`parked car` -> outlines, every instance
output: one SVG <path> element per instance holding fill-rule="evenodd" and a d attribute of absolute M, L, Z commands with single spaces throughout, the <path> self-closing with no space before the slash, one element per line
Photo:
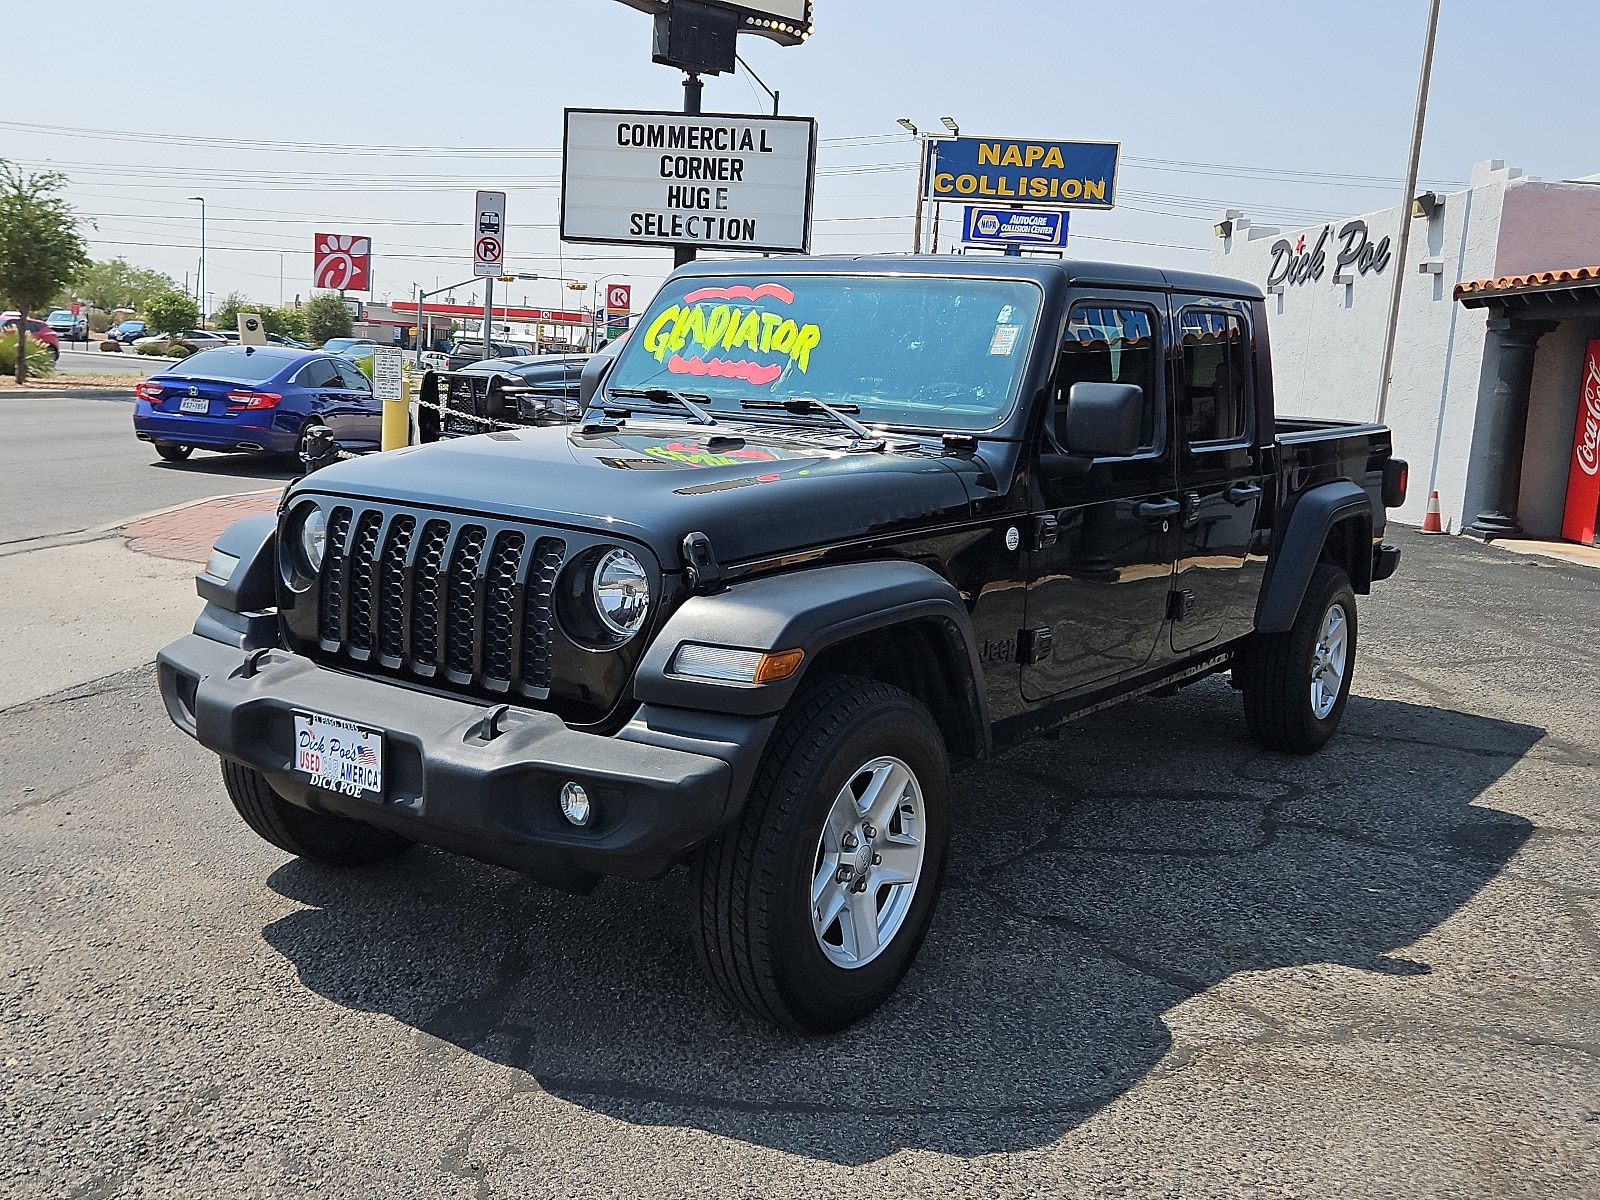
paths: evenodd
<path fill-rule="evenodd" d="M 462 341 L 454 344 L 449 355 L 450 370 L 459 370 L 472 363 L 484 360 L 484 347 L 482 341 Z M 493 352 L 490 358 L 499 359 L 531 356 L 526 348 L 509 343 L 494 342 L 490 344 Z"/>
<path fill-rule="evenodd" d="M 589 356 L 521 356 L 472 362 L 457 371 L 430 371 L 424 375 L 419 394 L 417 428 L 421 442 L 488 432 L 499 425 L 539 425 L 571 422 L 581 415 L 579 396 L 582 371 Z"/>
<path fill-rule="evenodd" d="M 107 338 L 125 344 L 133 344 L 136 339 L 148 336 L 149 332 L 146 322 L 139 320 L 124 320 L 107 331 Z"/>
<path fill-rule="evenodd" d="M 203 330 L 190 330 L 178 335 L 158 334 L 136 338 L 131 344 L 134 350 L 149 344 L 179 342 L 193 345 L 200 349 L 225 346 L 229 343 L 223 333 Z"/>
<path fill-rule="evenodd" d="M 270 332 L 265 335 L 268 345 L 285 346 L 295 348 L 310 348 L 307 344 Z M 230 344 L 235 345 L 240 344 L 241 337 L 238 331 L 222 330 L 218 334 Z"/>
<path fill-rule="evenodd" d="M 27 336 L 43 345 L 50 354 L 53 361 L 58 361 L 60 356 L 59 336 L 42 320 L 29 317 L 27 325 Z M 16 329 L 20 320 L 20 314 L 12 313 L 0 317 L 0 329 Z"/>
<path fill-rule="evenodd" d="M 1399 551 L 1383 542 L 1387 510 L 1404 502 L 1407 472 L 1384 426 L 1276 415 L 1264 294 L 1240 279 L 1098 262 L 888 256 L 701 262 L 675 271 L 615 359 L 597 355 L 583 374 L 584 423 L 495 433 L 327 467 L 290 485 L 278 511 L 226 530 L 197 586 L 207 604 L 194 633 L 159 652 L 159 684 L 172 721 L 221 757 L 223 784 L 244 822 L 286 852 L 349 868 L 430 843 L 579 891 L 606 874 L 647 879 L 687 865 L 691 935 L 711 979 L 731 1003 L 791 1030 L 834 1032 L 870 1014 L 902 981 L 932 920 L 955 820 L 981 832 L 983 799 L 952 787 L 950 767 L 1077 718 L 1231 671 L 1250 735 L 1274 752 L 1313 753 L 1336 734 L 1357 665 L 1357 599 L 1398 569 Z M 1351 751 L 1326 764 L 1319 785 L 1358 805 L 1374 786 Z M 966 881 L 1000 869 L 1018 845 L 994 845 L 958 873 Z M 1085 887 L 1074 923 L 1093 928 L 1098 887 Z M 1185 787 L 1188 763 L 1171 761 L 1172 787 Z"/>
<path fill-rule="evenodd" d="M 88 323 L 87 316 L 82 314 L 75 315 L 68 309 L 57 309 L 47 315 L 45 322 L 60 338 L 70 341 L 86 342 L 88 335 Z"/>
<path fill-rule="evenodd" d="M 160 456 L 171 463 L 186 460 L 195 448 L 224 452 L 241 451 L 295 454 L 303 447 L 306 429 L 320 423 L 332 429 L 337 446 L 356 451 L 376 448 L 381 440 L 381 408 L 366 377 L 346 358 L 322 352 L 270 347 L 223 347 L 204 350 L 136 384 L 133 424 L 138 439 L 151 442 Z"/>
<path fill-rule="evenodd" d="M 326 341 L 321 348 L 326 352 L 344 355 L 351 357 L 359 357 L 371 353 L 376 346 L 375 342 L 370 339 L 348 338 L 336 338 Z"/>

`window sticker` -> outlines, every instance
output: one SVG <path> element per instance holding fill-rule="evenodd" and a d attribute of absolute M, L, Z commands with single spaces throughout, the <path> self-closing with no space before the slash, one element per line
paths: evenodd
<path fill-rule="evenodd" d="M 1001 324 L 997 326 L 988 352 L 992 356 L 1010 356 L 1016 347 L 1021 326 Z"/>
<path fill-rule="evenodd" d="M 689 292 L 680 304 L 670 306 L 657 315 L 645 332 L 644 348 L 673 374 L 741 379 L 761 387 L 775 383 L 791 365 L 806 374 L 812 353 L 823 341 L 820 325 L 798 321 L 784 310 L 795 302 L 794 293 L 781 285 L 770 283 L 754 286 L 706 287 Z"/>

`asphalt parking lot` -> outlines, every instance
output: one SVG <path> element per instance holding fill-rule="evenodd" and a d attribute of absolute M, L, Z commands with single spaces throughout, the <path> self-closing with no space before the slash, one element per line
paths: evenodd
<path fill-rule="evenodd" d="M 1 710 L 0 973 L 0 1194 L 19 1197 L 206 1196 L 468 1197 L 756 1195 L 1574 1197 L 1600 1196 L 1600 730 L 1592 683 L 1600 674 L 1600 575 L 1515 553 L 1402 532 L 1402 572 L 1364 605 L 1355 692 L 1338 739 L 1310 760 L 1261 752 L 1247 739 L 1237 699 L 1222 679 L 1109 711 L 962 774 L 949 884 L 919 962 L 892 1003 L 861 1026 L 828 1040 L 784 1036 L 730 1011 L 699 978 L 691 958 L 681 874 L 650 884 L 608 882 L 581 899 L 541 889 L 516 875 L 421 848 L 386 865 L 344 873 L 288 859 L 250 833 L 228 807 L 214 761 L 168 725 L 146 666 Z"/>

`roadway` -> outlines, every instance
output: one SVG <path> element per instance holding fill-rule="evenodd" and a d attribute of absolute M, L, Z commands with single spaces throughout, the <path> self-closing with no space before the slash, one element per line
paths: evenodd
<path fill-rule="evenodd" d="M 147 665 L 161 639 L 193 617 L 192 562 L 131 583 L 139 556 L 117 545 L 104 586 L 86 586 L 55 553 L 110 550 L 116 538 L 0 558 L 57 565 L 0 581 L 45 612 L 83 612 L 127 662 L 0 710 L 0 1129 L 0 1194 L 9 1196 L 1158 1196 L 1529 1197 L 1592 1200 L 1600 1165 L 1600 716 L 1591 700 L 1600 669 L 1600 592 L 1590 569 L 1403 531 L 1401 573 L 1363 603 L 1357 687 L 1336 741 L 1309 759 L 1263 753 L 1247 740 L 1237 698 L 1222 679 L 1111 710 L 962 773 L 947 889 L 915 969 L 882 1012 L 834 1039 L 791 1038 L 731 1012 L 694 971 L 682 873 L 651 883 L 608 882 L 578 898 L 427 848 L 364 871 L 341 872 L 289 859 L 252 835 L 230 810 L 213 759 L 169 726 Z M 4 512 L 36 535 L 207 493 L 277 483 L 234 462 L 164 469 L 130 437 L 119 402 L 0 401 Z M 28 644 L 0 673 L 43 678 L 62 641 L 49 621 L 23 636 Z M 165 625 L 115 626 L 117 611 L 148 593 L 174 608 Z"/>

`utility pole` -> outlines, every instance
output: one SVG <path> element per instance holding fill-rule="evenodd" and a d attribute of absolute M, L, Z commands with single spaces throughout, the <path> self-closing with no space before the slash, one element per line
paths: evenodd
<path fill-rule="evenodd" d="M 206 318 L 205 289 L 206 227 L 206 203 L 203 197 L 193 195 L 189 200 L 199 202 L 201 207 L 201 249 L 197 287 L 200 327 L 204 327 Z"/>
<path fill-rule="evenodd" d="M 702 103 L 703 83 L 699 74 L 694 72 L 687 72 L 683 81 L 684 94 L 684 115 L 700 115 Z M 681 244 L 674 247 L 674 267 L 681 267 L 696 260 L 697 254 L 696 247 L 688 244 Z"/>
<path fill-rule="evenodd" d="M 1408 268 L 1408 248 L 1413 206 L 1418 180 L 1421 151 L 1441 0 L 1431 0 L 1430 10 L 1416 102 L 1406 184 L 1400 209 L 1401 221 L 1380 382 L 1380 390 L 1375 419 L 1379 424 L 1385 421 L 1388 406 L 1402 292 Z"/>
<path fill-rule="evenodd" d="M 928 136 L 922 133 L 914 123 L 905 118 L 899 118 L 896 122 L 917 138 L 919 153 L 919 164 L 917 190 L 915 202 L 913 240 L 913 254 L 921 254 L 925 194 L 928 157 Z"/>

